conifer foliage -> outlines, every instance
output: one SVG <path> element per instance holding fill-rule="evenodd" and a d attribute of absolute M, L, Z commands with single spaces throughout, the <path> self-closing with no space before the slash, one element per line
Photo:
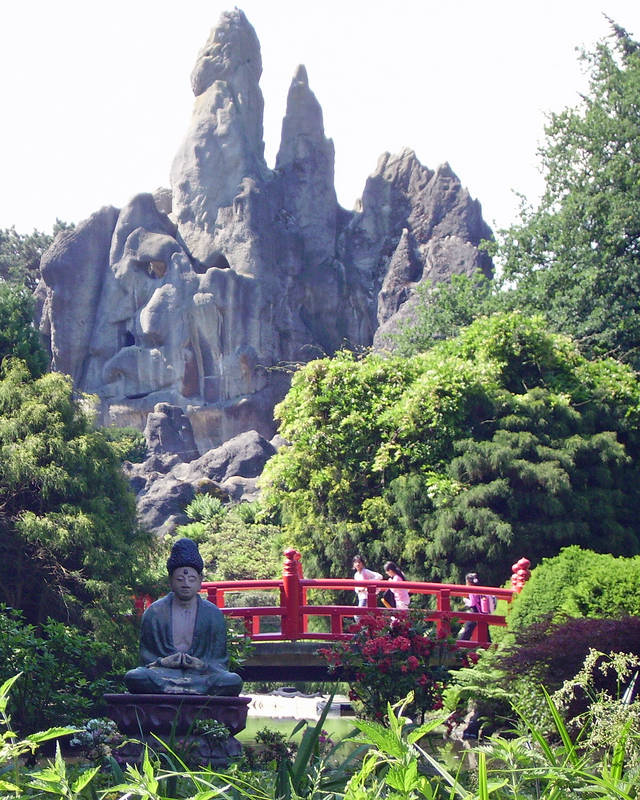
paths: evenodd
<path fill-rule="evenodd" d="M 150 538 L 136 527 L 134 499 L 121 472 L 118 455 L 73 397 L 70 378 L 52 372 L 34 380 L 23 361 L 4 359 L 0 376 L 0 601 L 23 612 L 27 621 L 38 625 L 49 617 L 78 624 L 88 624 L 87 611 L 109 621 L 115 613 L 130 610 L 132 588 L 141 582 L 141 567 L 150 552 Z"/>

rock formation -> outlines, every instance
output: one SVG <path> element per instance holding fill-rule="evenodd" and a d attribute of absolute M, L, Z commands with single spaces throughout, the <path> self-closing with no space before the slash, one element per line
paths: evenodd
<path fill-rule="evenodd" d="M 172 533 L 176 526 L 189 522 L 184 510 L 199 492 L 212 494 L 226 500 L 255 500 L 258 492 L 256 484 L 265 464 L 283 442 L 278 436 L 269 442 L 253 430 L 237 435 L 219 447 L 210 449 L 200 457 L 194 447 L 194 441 L 189 420 L 179 407 L 160 402 L 148 417 L 145 433 L 148 457 L 144 462 L 137 464 L 125 462 L 124 470 L 137 496 L 138 517 L 143 526 L 160 534 Z"/>
<path fill-rule="evenodd" d="M 332 353 L 339 347 L 384 346 L 398 321 L 410 313 L 420 282 L 445 280 L 454 272 L 492 271 L 491 260 L 476 245 L 491 234 L 475 202 L 446 163 L 433 171 L 421 165 L 412 151 L 383 155 L 366 184 L 359 208 L 349 212 L 338 205 L 334 187 L 334 148 L 324 133 L 322 113 L 302 66 L 297 68 L 289 92 L 279 151 L 273 170 L 265 164 L 262 131 L 261 59 L 258 38 L 242 11 L 225 12 L 197 59 L 191 80 L 195 101 L 191 125 L 171 167 L 171 188 L 136 195 L 124 209 L 102 208 L 73 230 L 61 233 L 41 261 L 42 280 L 36 294 L 39 328 L 50 349 L 52 369 L 70 374 L 77 389 L 99 397 L 99 420 L 106 425 L 133 425 L 143 430 L 158 403 L 181 408 L 192 426 L 195 448 L 200 454 L 252 429 L 267 441 L 274 436 L 273 407 L 288 390 L 290 365 Z"/>

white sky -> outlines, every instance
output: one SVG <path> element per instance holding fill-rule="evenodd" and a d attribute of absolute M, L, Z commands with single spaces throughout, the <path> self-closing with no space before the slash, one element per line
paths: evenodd
<path fill-rule="evenodd" d="M 640 2 L 633 0 L 287 0 L 236 0 L 254 27 L 262 46 L 266 158 L 273 167 L 289 85 L 298 64 L 306 64 L 310 85 L 324 110 L 325 134 L 333 139 L 336 152 L 336 187 L 340 204 L 351 209 L 382 153 L 412 147 L 423 164 L 431 168 L 446 160 L 482 206 L 486 221 L 496 229 L 513 222 L 518 204 L 514 190 L 534 200 L 541 188 L 536 148 L 542 142 L 545 114 L 576 103 L 586 81 L 575 48 L 590 45 L 610 33 L 603 12 L 640 39 Z M 134 194 L 167 185 L 171 161 L 188 126 L 193 102 L 189 78 L 198 52 L 222 13 L 235 4 L 208 0 L 14 0 L 3 3 L 0 21 L 0 68 L 3 116 L 0 135 L 0 229 L 15 225 L 19 232 L 50 231 L 56 218 L 77 223 L 105 204 L 124 205 Z"/>

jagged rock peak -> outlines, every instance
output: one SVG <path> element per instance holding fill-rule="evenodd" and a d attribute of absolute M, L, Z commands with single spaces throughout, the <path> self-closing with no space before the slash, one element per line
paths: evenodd
<path fill-rule="evenodd" d="M 276 160 L 276 168 L 280 169 L 308 154 L 308 142 L 325 147 L 330 140 L 325 139 L 322 109 L 314 94 L 309 87 L 307 72 L 303 65 L 299 65 L 294 76 L 288 92 L 286 113 L 282 125 L 281 144 Z M 333 160 L 333 149 L 331 145 L 331 160 Z M 303 139 L 307 139 L 307 145 L 303 144 Z"/>
<path fill-rule="evenodd" d="M 255 31 L 242 11 L 236 7 L 233 11 L 223 13 L 216 28 L 212 30 L 208 40 L 198 55 L 191 77 L 191 83 L 194 94 L 198 97 L 217 80 L 231 80 L 236 72 L 241 70 L 248 71 L 254 81 L 258 81 L 262 72 L 260 45 Z"/>
<path fill-rule="evenodd" d="M 239 196 L 246 198 L 252 194 L 251 190 L 270 176 L 264 158 L 263 125 L 263 99 L 259 84 L 261 69 L 260 46 L 254 30 L 242 12 L 237 10 L 223 14 L 198 58 L 192 77 L 192 83 L 196 96 L 190 128 L 174 159 L 171 170 L 172 205 L 180 236 L 193 260 L 206 268 L 217 265 L 230 245 L 222 233 L 235 213 L 238 223 L 245 200 L 234 201 Z M 255 253 L 250 252 L 236 261 L 240 271 L 251 272 L 255 264 Z M 251 236 L 245 231 L 238 235 L 245 241 Z"/>
<path fill-rule="evenodd" d="M 308 76 L 306 68 L 303 64 L 299 64 L 297 68 L 293 78 L 293 83 L 302 83 L 308 86 Z"/>
<path fill-rule="evenodd" d="M 52 368 L 73 376 L 76 391 L 99 396 L 101 423 L 135 426 L 156 436 L 146 473 L 172 473 L 171 491 L 182 492 L 184 461 L 252 429 L 268 440 L 275 432 L 273 409 L 288 390 L 289 376 L 276 365 L 305 361 L 347 345 L 357 348 L 375 346 L 413 313 L 419 285 L 447 280 L 455 273 L 472 275 L 480 268 L 490 275 L 491 259 L 476 246 L 491 235 L 479 208 L 446 163 L 435 172 L 420 164 L 413 149 L 383 155 L 375 172 L 367 179 L 359 211 L 340 209 L 334 189 L 334 144 L 325 137 L 322 112 L 303 67 L 296 68 L 290 88 L 276 171 L 269 170 L 264 159 L 260 50 L 257 37 L 241 10 L 224 13 L 199 56 L 193 74 L 195 96 L 191 119 L 172 165 L 170 189 L 138 194 L 123 209 L 106 208 L 58 239 L 42 259 L 42 282 L 37 295 L 37 322 L 50 347 Z M 156 418 L 156 409 L 181 408 L 191 426 L 193 441 L 186 435 L 186 419 L 177 412 Z M 145 502 L 153 506 L 156 497 L 150 491 Z M 139 474 L 135 480 L 147 486 L 147 477 Z"/>

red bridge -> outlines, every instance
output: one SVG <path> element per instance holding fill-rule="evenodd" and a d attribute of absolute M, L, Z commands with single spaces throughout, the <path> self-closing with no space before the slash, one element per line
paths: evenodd
<path fill-rule="evenodd" d="M 389 588 L 389 581 L 356 581 L 352 579 L 304 578 L 300 555 L 295 549 L 287 549 L 285 553 L 282 578 L 271 580 L 217 581 L 203 582 L 202 589 L 227 617 L 243 619 L 245 629 L 256 646 L 254 654 L 242 669 L 243 677 L 249 680 L 318 680 L 327 678 L 325 663 L 316 654 L 317 643 L 348 639 L 351 635 L 348 630 L 356 613 L 362 615 L 368 613 L 385 615 L 407 613 L 377 606 L 378 590 Z M 469 648 L 486 647 L 490 644 L 489 626 L 506 626 L 505 615 L 468 612 L 461 606 L 462 598 L 469 595 L 470 586 L 412 581 L 402 584 L 413 595 L 429 595 L 435 597 L 435 609 L 424 609 L 425 618 L 434 622 L 437 634 L 443 637 L 450 636 L 453 621 L 460 623 L 473 621 L 477 623 L 470 641 L 461 641 L 457 646 Z M 309 598 L 317 591 L 354 591 L 355 587 L 368 589 L 368 605 L 365 609 L 347 605 L 313 604 Z M 522 559 L 513 566 L 512 588 L 473 586 L 473 593 L 492 596 L 510 603 L 529 576 L 529 560 Z M 277 604 L 266 606 L 236 606 L 239 593 L 274 592 Z M 227 605 L 227 599 L 232 599 L 235 605 Z M 265 630 L 267 619 L 272 630 Z"/>

